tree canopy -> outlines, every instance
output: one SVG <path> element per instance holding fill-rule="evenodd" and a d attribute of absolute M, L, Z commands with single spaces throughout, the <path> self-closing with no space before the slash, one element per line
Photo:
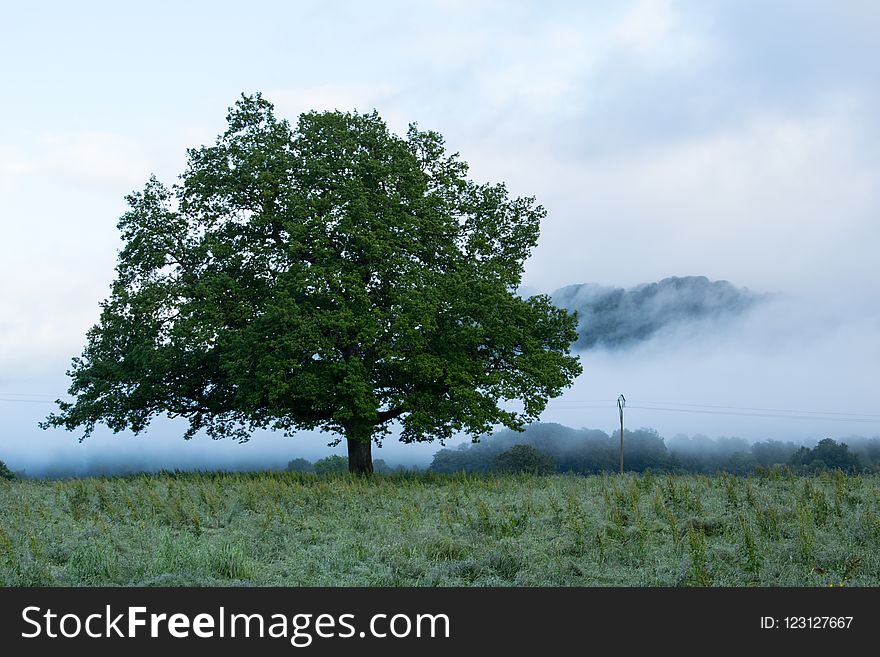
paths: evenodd
<path fill-rule="evenodd" d="M 817 445 L 811 449 L 803 446 L 791 457 L 791 464 L 802 470 L 813 471 L 828 469 L 837 469 L 847 471 L 858 471 L 862 464 L 858 455 L 850 452 L 847 443 L 839 443 L 832 439 L 827 438 L 819 441 Z"/>
<path fill-rule="evenodd" d="M 552 473 L 556 471 L 556 464 L 553 458 L 530 445 L 524 444 L 517 444 L 511 448 L 496 455 L 493 463 L 495 471 L 509 473 L 527 473 L 543 475 Z"/>
<path fill-rule="evenodd" d="M 258 427 L 291 433 L 308 428 L 333 432 L 348 439 L 350 470 L 372 472 L 371 441 L 381 442 L 393 421 L 400 422 L 402 442 L 443 440 L 460 431 L 478 437 L 499 424 L 517 429 L 538 418 L 549 398 L 560 395 L 582 368 L 568 350 L 576 335 L 576 318 L 541 295 L 525 299 L 516 295 L 526 258 L 536 244 L 545 210 L 530 197 L 511 197 L 504 184 L 477 184 L 467 178 L 468 165 L 455 154 L 447 154 L 442 136 L 411 124 L 405 138 L 392 134 L 377 113 L 308 112 L 294 125 L 276 118 L 272 104 L 258 95 L 242 97 L 228 112 L 228 128 L 213 145 L 190 149 L 185 171 L 170 189 L 152 177 L 142 190 L 127 197 L 129 209 L 117 223 L 123 240 L 110 297 L 102 302 L 99 322 L 87 333 L 85 349 L 70 368 L 72 402 L 62 402 L 41 426 L 84 427 L 84 439 L 102 422 L 115 431 L 141 432 L 158 414 L 188 419 L 187 439 L 203 430 L 213 438 L 231 437 L 245 442 Z"/>

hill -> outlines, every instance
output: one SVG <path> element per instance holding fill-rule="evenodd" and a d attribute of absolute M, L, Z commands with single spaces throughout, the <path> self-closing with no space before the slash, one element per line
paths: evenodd
<path fill-rule="evenodd" d="M 579 313 L 579 338 L 576 344 L 578 349 L 588 349 L 596 347 L 623 348 L 648 339 L 663 329 L 677 326 L 689 322 L 701 322 L 723 319 L 731 319 L 741 314 L 766 297 L 744 288 L 738 288 L 727 281 L 711 281 L 703 276 L 668 277 L 658 282 L 644 284 L 628 289 L 587 284 L 568 285 L 551 294 L 554 304 Z"/>

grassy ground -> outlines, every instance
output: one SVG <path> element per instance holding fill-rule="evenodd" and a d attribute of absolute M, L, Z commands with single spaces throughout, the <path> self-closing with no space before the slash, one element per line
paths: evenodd
<path fill-rule="evenodd" d="M 506 585 L 749 586 L 880 586 L 880 477 L 827 474 L 810 479 L 775 473 L 751 478 L 688 476 L 393 476 L 321 478 L 290 473 L 222 474 L 169 474 L 47 482 L 33 481 L 0 482 L 0 585 L 198 585 L 367 586 Z"/>

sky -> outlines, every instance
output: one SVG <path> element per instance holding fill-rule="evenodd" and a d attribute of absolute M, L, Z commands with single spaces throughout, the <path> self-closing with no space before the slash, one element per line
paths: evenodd
<path fill-rule="evenodd" d="M 436 0 L 421 2 L 280 2 L 0 3 L 0 281 L 0 459 L 32 467 L 41 459 L 86 459 L 117 452 L 122 459 L 166 449 L 169 458 L 237 460 L 326 455 L 327 435 L 291 439 L 263 436 L 247 445 L 181 444 L 177 425 L 159 423 L 144 437 L 95 435 L 80 446 L 74 434 L 35 428 L 67 386 L 66 371 L 112 282 L 125 195 L 141 187 L 152 173 L 170 184 L 183 169 L 186 148 L 210 142 L 224 129 L 227 108 L 243 93 L 262 92 L 290 120 L 308 109 L 377 110 L 399 134 L 412 122 L 445 135 L 449 149 L 461 153 L 476 181 L 505 181 L 513 194 L 534 196 L 547 210 L 539 244 L 525 267 L 524 288 L 543 293 L 574 282 L 629 286 L 673 275 L 701 275 L 783 297 L 786 301 L 705 335 L 668 335 L 625 353 L 584 353 L 585 374 L 544 419 L 609 430 L 616 420 L 616 407 L 588 410 L 579 400 L 608 400 L 627 390 L 636 399 L 880 414 L 875 388 L 880 354 L 880 220 L 880 5 L 874 2 L 744 1 L 507 2 Z M 634 421 L 670 434 L 678 432 L 788 438 L 804 434 L 815 437 L 832 428 L 753 418 L 634 412 Z M 388 461 L 427 458 L 438 446 L 386 446 Z M 833 432 L 877 435 L 880 425 L 836 423 Z"/>

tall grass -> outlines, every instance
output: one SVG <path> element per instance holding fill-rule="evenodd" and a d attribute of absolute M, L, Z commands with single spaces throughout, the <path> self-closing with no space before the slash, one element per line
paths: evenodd
<path fill-rule="evenodd" d="M 110 478 L 0 482 L 0 584 L 10 586 L 51 585 L 154 585 L 561 586 L 625 585 L 680 586 L 879 586 L 880 578 L 880 477 L 830 473 L 808 479 L 772 470 L 751 478 L 657 475 L 540 476 L 522 475 L 394 475 L 365 478 L 278 472 L 247 474 L 213 473 L 167 473 Z"/>

